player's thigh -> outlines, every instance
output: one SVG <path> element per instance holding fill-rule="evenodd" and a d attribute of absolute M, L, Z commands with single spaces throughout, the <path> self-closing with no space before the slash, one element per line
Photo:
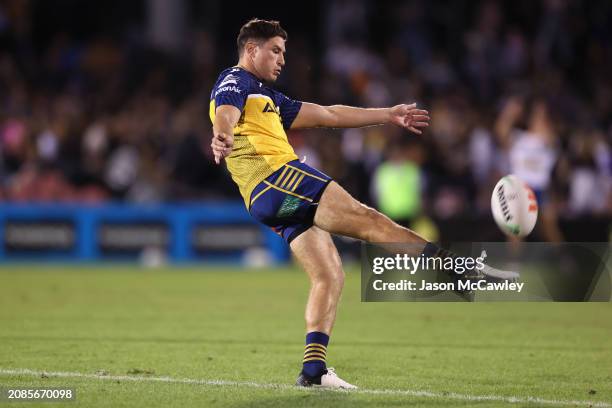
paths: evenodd
<path fill-rule="evenodd" d="M 331 182 L 324 192 L 319 202 L 317 210 L 314 219 L 314 224 L 324 230 L 334 234 L 343 235 L 359 239 L 367 239 L 368 229 L 375 228 L 377 223 L 387 223 L 389 220 L 377 211 L 361 203 L 353 197 L 336 182 Z"/>
<path fill-rule="evenodd" d="M 343 274 L 340 257 L 331 237 L 329 233 L 315 226 L 313 226 L 291 241 L 290 246 L 292 253 L 308 274 L 311 280 L 332 279 L 342 279 Z"/>

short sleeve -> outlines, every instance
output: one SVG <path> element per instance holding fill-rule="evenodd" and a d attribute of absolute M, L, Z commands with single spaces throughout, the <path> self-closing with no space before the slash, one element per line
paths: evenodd
<path fill-rule="evenodd" d="M 240 110 L 242 110 L 245 104 L 248 94 L 249 87 L 248 86 L 248 81 L 249 80 L 233 72 L 231 72 L 220 80 L 219 84 L 215 87 L 213 95 L 215 102 L 215 107 L 218 107 L 222 105 L 230 105 L 234 106 Z"/>
<path fill-rule="evenodd" d="M 289 129 L 296 117 L 300 110 L 302 105 L 302 101 L 297 101 L 289 98 L 283 94 L 279 93 L 277 106 L 279 107 L 280 113 L 281 118 L 284 129 Z"/>

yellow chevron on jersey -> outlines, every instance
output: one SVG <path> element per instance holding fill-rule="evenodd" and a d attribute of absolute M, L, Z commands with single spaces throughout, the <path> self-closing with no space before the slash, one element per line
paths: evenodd
<path fill-rule="evenodd" d="M 211 95 L 209 115 L 214 124 L 216 107 L 226 103 L 238 107 L 243 112 L 234 130 L 234 144 L 232 152 L 226 159 L 227 167 L 234 181 L 238 186 L 248 208 L 251 194 L 256 185 L 288 162 L 298 158 L 288 141 L 285 129 L 289 128 L 302 103 L 292 100 L 259 82 L 255 76 L 240 68 L 234 67 L 221 73 Z"/>

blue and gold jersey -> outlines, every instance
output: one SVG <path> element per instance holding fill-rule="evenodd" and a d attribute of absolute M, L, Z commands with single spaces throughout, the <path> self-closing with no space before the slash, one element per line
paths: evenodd
<path fill-rule="evenodd" d="M 268 87 L 249 72 L 239 67 L 233 67 L 222 71 L 211 92 L 209 115 L 214 124 L 216 108 L 222 105 L 233 105 L 243 112 L 234 130 L 234 149 L 226 159 L 226 164 L 248 207 L 251 194 L 256 185 L 257 185 L 285 164 L 298 158 L 288 141 L 285 130 L 290 128 L 303 103 L 291 99 L 283 94 Z"/>

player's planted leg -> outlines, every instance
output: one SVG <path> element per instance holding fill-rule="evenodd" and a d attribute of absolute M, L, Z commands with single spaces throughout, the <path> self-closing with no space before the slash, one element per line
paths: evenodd
<path fill-rule="evenodd" d="M 332 388 L 357 388 L 352 385 L 340 379 L 333 370 L 326 367 L 327 347 L 336 316 L 336 312 L 344 283 L 344 274 L 339 255 L 329 233 L 313 226 L 293 240 L 290 245 L 293 254 L 309 276 L 311 283 L 311 287 L 305 312 L 306 326 L 306 342 L 303 361 L 303 367 L 296 384 L 302 386 L 320 386 Z"/>

